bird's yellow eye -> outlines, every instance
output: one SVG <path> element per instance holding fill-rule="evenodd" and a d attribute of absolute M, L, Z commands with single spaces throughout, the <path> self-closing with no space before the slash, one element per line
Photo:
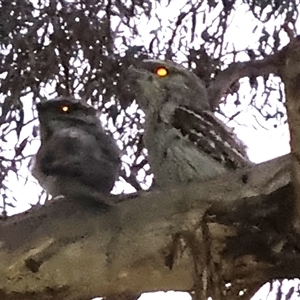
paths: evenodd
<path fill-rule="evenodd" d="M 166 77 L 168 74 L 168 69 L 162 66 L 160 67 L 159 67 L 155 70 L 155 74 L 160 77 Z"/>
<path fill-rule="evenodd" d="M 61 107 L 61 111 L 67 113 L 65 112 L 69 112 L 70 108 L 68 105 L 64 105 Z"/>

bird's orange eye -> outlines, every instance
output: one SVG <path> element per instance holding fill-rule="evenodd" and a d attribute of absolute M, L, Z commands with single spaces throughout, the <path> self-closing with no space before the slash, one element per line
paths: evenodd
<path fill-rule="evenodd" d="M 61 111 L 67 113 L 65 112 L 69 112 L 70 108 L 68 105 L 64 105 L 61 107 Z"/>
<path fill-rule="evenodd" d="M 168 69 L 162 66 L 160 67 L 159 67 L 155 70 L 155 74 L 160 77 L 166 77 L 168 74 Z"/>

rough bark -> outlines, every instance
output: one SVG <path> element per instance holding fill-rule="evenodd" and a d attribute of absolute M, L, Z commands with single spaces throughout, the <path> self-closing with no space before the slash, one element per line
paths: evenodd
<path fill-rule="evenodd" d="M 245 296 L 238 299 L 248 299 L 268 279 L 300 276 L 299 269 L 300 254 L 297 238 L 289 222 L 293 206 L 290 179 L 290 158 L 286 156 L 269 162 L 236 172 L 229 173 L 209 181 L 185 186 L 177 186 L 166 191 L 154 191 L 125 196 L 116 196 L 121 203 L 107 211 L 77 203 L 68 198 L 49 201 L 46 205 L 9 218 L 0 222 L 1 251 L 0 293 L 1 299 L 80 299 L 97 296 L 123 295 L 136 295 L 142 292 L 162 290 L 194 290 L 196 294 L 209 295 L 222 299 L 228 297 L 234 299 L 239 291 L 245 289 Z M 228 282 L 233 283 L 229 289 L 223 285 Z"/>
<path fill-rule="evenodd" d="M 295 208 L 293 218 L 293 223 L 299 234 L 300 232 L 300 91 L 299 87 L 300 75 L 300 37 L 294 38 L 290 35 L 291 41 L 289 45 L 285 47 L 284 51 L 282 51 L 282 67 L 280 70 L 280 75 L 285 87 L 286 105 L 291 141 L 290 139 L 292 162 L 292 180 L 295 187 Z M 286 28 L 286 29 L 289 34 L 288 28 Z"/>

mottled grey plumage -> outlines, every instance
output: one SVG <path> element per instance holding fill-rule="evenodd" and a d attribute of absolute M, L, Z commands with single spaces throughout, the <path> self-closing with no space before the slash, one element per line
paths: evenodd
<path fill-rule="evenodd" d="M 214 116 L 210 109 L 206 89 L 204 85 L 196 75 L 182 66 L 169 61 L 151 60 L 145 60 L 137 65 L 129 67 L 133 81 L 132 88 L 135 93 L 137 101 L 145 114 L 145 125 L 144 140 L 145 146 L 148 150 L 148 159 L 157 185 L 163 187 L 173 184 L 209 178 L 223 173 L 229 169 L 239 168 L 250 164 L 243 144 L 225 124 Z M 159 77 L 156 72 L 161 66 L 167 70 L 167 76 Z"/>
<path fill-rule="evenodd" d="M 101 194 L 108 194 L 112 188 L 117 178 L 120 165 L 119 150 L 114 141 L 111 137 L 105 134 L 99 119 L 96 115 L 96 110 L 73 99 L 58 98 L 37 104 L 38 115 L 40 123 L 41 145 L 37 153 L 34 167 L 32 172 L 39 182 L 52 196 L 63 195 L 70 198 L 87 199 L 101 199 Z"/>

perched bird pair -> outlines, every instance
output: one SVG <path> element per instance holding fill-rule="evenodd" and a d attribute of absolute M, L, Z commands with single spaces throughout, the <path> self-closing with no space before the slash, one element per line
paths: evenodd
<path fill-rule="evenodd" d="M 136 96 L 136 100 L 145 114 L 144 144 L 148 151 L 148 158 L 157 186 L 163 188 L 174 184 L 198 181 L 224 173 L 228 170 L 242 167 L 250 164 L 243 144 L 224 123 L 215 117 L 210 109 L 206 89 L 202 82 L 195 74 L 181 66 L 170 62 L 155 60 L 145 60 L 135 66 L 131 66 L 129 70 L 133 84 L 131 86 Z M 37 107 L 39 115 L 41 136 L 41 146 L 36 156 L 36 162 L 33 173 L 43 187 L 53 196 L 61 194 L 70 197 L 82 197 L 101 198 L 100 195 L 109 193 L 117 177 L 120 166 L 119 151 L 113 139 L 105 134 L 94 109 L 83 104 L 65 99 L 60 99 L 39 103 Z"/>

